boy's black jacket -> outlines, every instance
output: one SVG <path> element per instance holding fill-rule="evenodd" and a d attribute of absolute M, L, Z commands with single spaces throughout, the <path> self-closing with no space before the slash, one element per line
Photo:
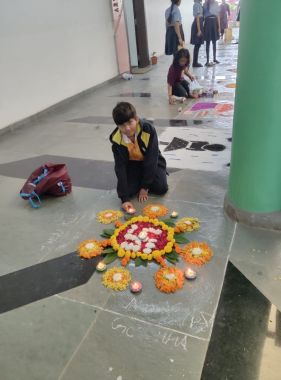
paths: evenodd
<path fill-rule="evenodd" d="M 159 149 L 157 133 L 154 127 L 146 120 L 142 119 L 139 123 L 137 131 L 137 139 L 140 149 L 144 156 L 144 161 L 142 162 L 143 168 L 143 175 L 140 188 L 149 189 L 154 180 L 157 168 L 157 167 L 166 168 L 166 162 Z M 127 174 L 127 167 L 129 163 L 129 153 L 127 147 L 123 142 L 121 133 L 117 127 L 110 136 L 110 140 L 112 144 L 112 150 L 114 155 L 115 165 L 115 172 L 118 180 L 117 187 L 117 193 L 122 202 L 130 201 L 129 200 Z"/>

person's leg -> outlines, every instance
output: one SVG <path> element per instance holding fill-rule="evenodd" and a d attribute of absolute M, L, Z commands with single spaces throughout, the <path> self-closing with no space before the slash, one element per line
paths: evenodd
<path fill-rule="evenodd" d="M 127 175 L 128 187 L 129 191 L 128 192 L 130 196 L 131 197 L 135 196 L 139 191 L 140 190 L 140 186 L 142 175 L 142 166 L 140 162 L 134 161 L 130 161 L 128 165 L 127 171 Z"/>
<path fill-rule="evenodd" d="M 209 60 L 210 46 L 210 41 L 206 41 L 206 55 L 207 59 L 206 66 L 210 65 L 209 64 Z"/>
<path fill-rule="evenodd" d="M 182 80 L 181 83 L 182 86 L 185 90 L 187 94 L 186 98 L 187 97 L 189 97 L 190 93 L 189 84 L 187 80 Z"/>
<path fill-rule="evenodd" d="M 189 95 L 189 91 L 188 89 L 188 93 L 186 89 L 181 83 L 185 81 L 180 81 L 182 82 L 177 82 L 173 87 L 172 93 L 174 96 L 181 97 L 186 97 L 186 99 Z"/>
<path fill-rule="evenodd" d="M 198 62 L 199 50 L 201 45 L 196 45 L 194 46 L 193 59 L 193 67 L 202 67 L 202 65 Z"/>
<path fill-rule="evenodd" d="M 213 61 L 216 63 L 220 63 L 216 58 L 216 40 L 214 40 L 212 41 L 213 49 Z"/>
<path fill-rule="evenodd" d="M 156 172 L 155 178 L 151 186 L 150 187 L 150 193 L 152 193 L 156 195 L 163 195 L 168 191 L 167 176 L 166 169 L 160 168 L 158 166 L 157 174 Z"/>

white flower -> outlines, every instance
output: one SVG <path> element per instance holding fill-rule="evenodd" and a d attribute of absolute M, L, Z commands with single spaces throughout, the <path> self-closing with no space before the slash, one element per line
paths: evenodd
<path fill-rule="evenodd" d="M 192 255 L 197 256 L 201 255 L 203 252 L 201 248 L 197 247 L 195 248 L 193 248 L 192 251 Z"/>
<path fill-rule="evenodd" d="M 85 246 L 86 249 L 92 249 L 96 247 L 97 246 L 93 243 L 87 243 Z"/>
<path fill-rule="evenodd" d="M 149 243 L 146 243 L 146 248 L 152 248 L 150 249 L 155 248 L 155 244 L 151 242 L 147 242 Z"/>
<path fill-rule="evenodd" d="M 144 250 L 143 248 L 143 252 L 146 254 L 149 254 L 153 251 L 149 248 L 145 248 Z"/>
<path fill-rule="evenodd" d="M 133 245 L 135 246 L 131 249 L 135 252 L 136 252 L 140 251 L 141 247 L 140 245 Z"/>

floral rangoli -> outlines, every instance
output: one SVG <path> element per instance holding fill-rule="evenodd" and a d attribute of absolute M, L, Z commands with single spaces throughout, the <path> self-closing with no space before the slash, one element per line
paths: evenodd
<path fill-rule="evenodd" d="M 172 218 L 166 219 L 160 219 L 168 214 L 168 208 L 159 204 L 149 204 L 143 210 L 143 215 L 133 217 L 126 221 L 119 220 L 124 216 L 122 212 L 114 210 L 105 210 L 100 212 L 97 217 L 100 222 L 106 224 L 114 223 L 114 229 L 104 229 L 101 235 L 104 240 L 86 240 L 79 245 L 77 252 L 83 260 L 101 256 L 101 260 L 97 269 L 101 273 L 107 266 L 119 258 L 121 267 L 114 267 L 103 272 L 102 279 L 103 285 L 114 290 L 119 291 L 127 289 L 132 279 L 129 270 L 125 268 L 131 262 L 137 267 L 142 266 L 146 267 L 151 261 L 162 267 L 155 273 L 154 278 L 156 288 L 165 293 L 172 293 L 183 288 L 185 282 L 184 271 L 174 266 L 180 261 L 200 266 L 210 261 L 213 255 L 212 249 L 206 243 L 194 241 L 190 242 L 185 234 L 198 230 L 200 226 L 199 219 L 192 217 L 184 217 L 176 221 Z"/>

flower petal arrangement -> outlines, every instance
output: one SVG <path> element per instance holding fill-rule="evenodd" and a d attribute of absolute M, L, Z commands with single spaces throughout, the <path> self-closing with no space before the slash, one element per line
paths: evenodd
<path fill-rule="evenodd" d="M 107 271 L 103 274 L 102 281 L 103 285 L 114 290 L 118 291 L 122 291 L 127 289 L 131 280 L 131 276 L 130 272 L 126 269 L 117 267 L 113 267 Z"/>
<path fill-rule="evenodd" d="M 196 218 L 190 217 L 186 217 L 177 221 L 175 228 L 175 231 L 178 232 L 190 232 L 198 230 L 200 227 L 200 223 L 198 219 Z"/>
<path fill-rule="evenodd" d="M 118 220 L 119 218 L 123 216 L 123 212 L 116 210 L 106 209 L 108 210 L 104 210 L 98 213 L 97 218 L 100 223 L 105 224 L 109 224 L 113 222 Z"/>
<path fill-rule="evenodd" d="M 207 243 L 194 241 L 188 244 L 182 249 L 180 254 L 184 261 L 188 263 L 194 264 L 200 266 L 205 264 L 210 261 L 213 255 L 213 254 L 212 250 Z"/>
<path fill-rule="evenodd" d="M 77 251 L 78 251 L 79 256 L 86 259 L 90 259 L 94 257 L 98 256 L 102 253 L 104 246 L 103 248 L 102 242 L 99 242 L 95 240 L 84 240 L 79 246 Z"/>
<path fill-rule="evenodd" d="M 102 281 L 103 285 L 114 290 L 119 291 L 127 289 L 131 280 L 130 272 L 125 267 L 133 261 L 136 267 L 141 265 L 145 267 L 152 261 L 161 267 L 154 275 L 155 285 L 163 293 L 173 293 L 180 289 L 184 286 L 184 272 L 175 267 L 179 260 L 196 265 L 203 265 L 210 261 L 213 255 L 212 249 L 206 243 L 187 240 L 185 233 L 190 233 L 200 228 L 200 223 L 197 218 L 189 217 L 184 217 L 176 221 L 172 215 L 179 214 L 175 212 L 167 219 L 158 219 L 168 214 L 168 208 L 159 204 L 148 204 L 143 211 L 144 215 L 134 216 L 125 216 L 121 211 L 108 209 L 100 212 L 97 217 L 100 223 L 107 224 L 114 223 L 114 228 L 104 229 L 101 234 L 102 240 L 85 240 L 78 246 L 77 253 L 81 258 L 90 259 L 99 256 L 103 257 L 99 264 L 102 268 L 96 269 L 99 273 L 103 272 Z M 114 267 L 104 272 L 107 266 L 118 259 L 120 260 L 121 267 Z M 123 216 L 124 221 L 118 220 Z M 168 266 L 168 263 L 175 266 Z"/>
<path fill-rule="evenodd" d="M 144 207 L 143 212 L 144 215 L 147 216 L 152 219 L 155 218 L 161 217 L 167 215 L 169 211 L 168 208 L 160 204 L 148 204 L 148 205 Z"/>
<path fill-rule="evenodd" d="M 174 267 L 169 267 L 165 268 L 162 268 L 157 271 L 154 276 L 155 284 L 158 289 L 162 292 L 167 293 L 173 293 L 180 289 L 182 289 L 184 285 L 184 275 L 183 271 L 178 269 Z"/>
<path fill-rule="evenodd" d="M 148 260 L 150 261 L 164 255 L 172 252 L 175 243 L 174 234 L 174 229 L 168 226 L 163 222 L 156 219 L 151 219 L 145 216 L 138 216 L 131 219 L 115 230 L 115 231 L 111 238 L 111 246 L 117 253 L 119 258 L 135 259 L 139 257 L 143 260 Z"/>

